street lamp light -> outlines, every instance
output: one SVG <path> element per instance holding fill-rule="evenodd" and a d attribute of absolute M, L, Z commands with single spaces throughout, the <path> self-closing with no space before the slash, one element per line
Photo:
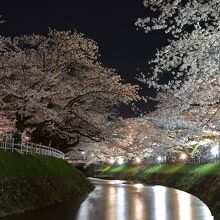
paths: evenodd
<path fill-rule="evenodd" d="M 219 154 L 219 150 L 218 147 L 213 147 L 211 151 L 211 152 L 213 156 L 217 156 Z"/>
<path fill-rule="evenodd" d="M 141 161 L 141 160 L 138 156 L 136 159 L 136 163 L 140 163 Z"/>
<path fill-rule="evenodd" d="M 161 162 L 162 161 L 162 157 L 160 156 L 157 157 L 158 162 Z"/>
<path fill-rule="evenodd" d="M 110 160 L 110 164 L 114 164 L 115 162 L 115 161 L 112 157 Z"/>
<path fill-rule="evenodd" d="M 121 165 L 124 163 L 124 159 L 121 157 L 119 158 L 118 159 L 118 164 Z"/>
<path fill-rule="evenodd" d="M 187 155 L 184 153 L 182 153 L 180 157 L 180 159 L 185 160 L 187 159 Z"/>

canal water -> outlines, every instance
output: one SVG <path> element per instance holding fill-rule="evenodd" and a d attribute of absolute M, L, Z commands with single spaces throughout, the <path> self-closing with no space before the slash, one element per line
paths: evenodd
<path fill-rule="evenodd" d="M 62 204 L 31 211 L 17 215 L 3 218 L 2 220 L 213 220 L 211 213 L 207 206 L 197 198 L 187 193 L 177 190 L 160 186 L 145 186 L 141 184 L 126 184 L 122 181 L 112 180 L 91 179 L 96 186 L 96 189 L 91 193 L 88 196 L 84 201 L 77 201 L 77 200 Z"/>

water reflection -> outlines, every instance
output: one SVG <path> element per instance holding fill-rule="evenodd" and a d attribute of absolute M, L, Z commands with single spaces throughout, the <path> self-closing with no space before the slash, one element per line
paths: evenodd
<path fill-rule="evenodd" d="M 180 191 L 160 186 L 145 187 L 141 184 L 127 185 L 120 181 L 110 181 L 94 180 L 97 186 L 96 190 L 90 194 L 89 198 L 82 204 L 78 213 L 77 220 L 149 220 L 214 220 L 207 206 L 198 199 L 187 193 Z M 102 189 L 102 196 L 99 196 L 100 192 L 100 185 Z"/>
<path fill-rule="evenodd" d="M 167 210 L 168 210 L 167 206 L 168 204 L 166 200 L 167 198 L 168 189 L 164 187 L 160 186 L 156 186 L 152 188 L 153 192 L 154 202 L 153 206 L 154 214 L 154 219 L 157 220 L 162 220 L 162 219 L 166 220 L 167 218 Z"/>
<path fill-rule="evenodd" d="M 58 220 L 214 220 L 207 206 L 198 199 L 184 192 L 160 186 L 144 186 L 141 184 L 123 184 L 123 181 L 110 181 L 93 179 L 92 181 L 96 184 L 96 188 L 81 204 L 79 208 L 78 202 L 74 201 L 71 203 L 58 205 L 28 212 L 20 215 L 4 218 L 4 220 L 51 220 L 49 219 Z"/>
<path fill-rule="evenodd" d="M 116 219 L 115 206 L 114 208 L 116 197 L 116 188 L 114 187 L 109 187 L 108 189 L 107 187 L 106 194 L 107 192 L 106 196 L 109 198 L 108 201 L 109 205 L 108 203 L 108 209 L 106 211 L 105 219 L 113 220 Z"/>
<path fill-rule="evenodd" d="M 127 189 L 125 187 L 121 186 L 119 186 L 118 188 L 117 186 L 116 196 L 117 200 L 116 198 L 115 210 L 114 210 L 116 213 L 116 219 L 119 219 L 124 220 L 128 219 L 127 216 L 127 209 L 128 211 L 127 204 L 127 192 L 126 194 Z M 119 209 L 117 208 L 119 205 L 119 203 L 121 208 Z M 108 207 L 109 202 L 106 204 L 107 206 Z M 108 215 L 107 218 L 108 220 Z"/>
<path fill-rule="evenodd" d="M 189 194 L 177 191 L 176 192 L 178 203 L 177 202 L 178 206 L 178 218 L 179 216 L 178 220 L 193 219 L 192 216 L 193 212 L 192 214 L 192 203 L 191 205 L 192 199 L 194 197 L 189 196 Z"/>
<path fill-rule="evenodd" d="M 136 187 L 136 193 L 137 193 L 134 197 L 129 200 L 131 205 L 130 206 L 132 211 L 130 212 L 129 213 L 129 217 L 130 215 L 132 219 L 140 220 L 144 219 L 148 219 L 146 215 L 146 212 L 144 204 L 145 203 L 144 198 L 141 194 L 143 190 L 143 185 L 141 184 L 137 184 L 133 186 Z"/>

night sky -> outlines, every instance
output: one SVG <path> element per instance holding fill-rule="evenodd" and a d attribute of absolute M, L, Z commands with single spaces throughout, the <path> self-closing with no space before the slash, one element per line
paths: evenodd
<path fill-rule="evenodd" d="M 38 1 L 18 0 L 12 1 L 8 0 L 1 2 L 0 12 L 7 23 L 1 25 L 0 30 L 0 35 L 13 36 L 35 33 L 42 34 L 47 33 L 49 27 L 59 30 L 76 30 L 83 33 L 88 37 L 96 41 L 100 47 L 101 61 L 104 66 L 116 69 L 122 76 L 126 82 L 137 83 L 135 79 L 136 74 L 141 71 L 148 72 L 148 68 L 147 63 L 154 55 L 156 48 L 160 48 L 165 42 L 164 38 L 160 34 L 156 33 L 147 35 L 141 30 L 137 31 L 134 22 L 140 17 L 144 17 L 149 16 L 149 12 L 144 8 L 142 0 L 112 0 L 108 1 L 100 0 L 80 0 L 64 1 L 52 0 Z M 141 94 L 150 96 L 155 95 L 153 91 L 148 89 L 144 85 Z M 146 104 L 141 104 L 142 109 L 149 111 L 153 110 L 153 104 L 150 102 Z M 130 108 L 123 107 L 121 109 L 122 115 L 130 115 Z"/>

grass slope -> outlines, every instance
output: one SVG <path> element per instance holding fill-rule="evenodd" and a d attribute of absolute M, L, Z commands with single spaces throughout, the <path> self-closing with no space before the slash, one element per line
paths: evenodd
<path fill-rule="evenodd" d="M 30 155 L 24 155 L 14 152 L 8 152 L 0 151 L 0 216 L 19 212 L 30 209 L 52 204 L 59 202 L 69 200 L 78 197 L 82 197 L 92 190 L 94 187 L 81 172 L 64 161 L 56 158 Z"/>

